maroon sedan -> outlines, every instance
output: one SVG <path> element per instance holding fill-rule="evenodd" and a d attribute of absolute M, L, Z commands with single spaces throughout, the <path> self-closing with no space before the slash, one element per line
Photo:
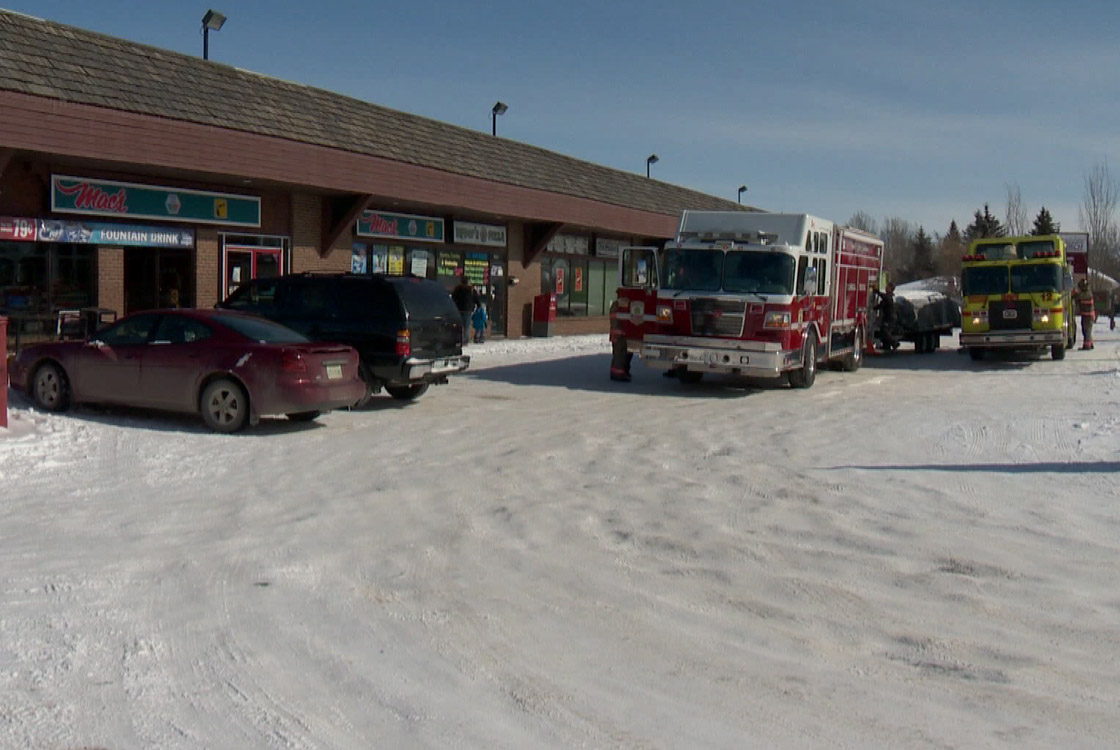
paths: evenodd
<path fill-rule="evenodd" d="M 76 402 L 114 404 L 200 414 L 207 425 L 218 432 L 234 432 L 265 415 L 283 414 L 296 421 L 312 420 L 324 411 L 352 405 L 365 395 L 365 385 L 358 375 L 357 351 L 344 345 L 313 343 L 297 332 L 263 318 L 232 310 L 154 310 L 128 316 L 84 341 L 60 342 L 28 346 L 19 353 L 10 370 L 11 387 L 28 393 L 37 405 L 48 411 L 61 411 Z"/>

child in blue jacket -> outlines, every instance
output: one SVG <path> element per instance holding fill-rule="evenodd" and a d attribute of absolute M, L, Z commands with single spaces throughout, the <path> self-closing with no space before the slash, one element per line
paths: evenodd
<path fill-rule="evenodd" d="M 484 304 L 477 303 L 472 314 L 471 320 L 473 332 L 473 343 L 484 343 L 485 339 L 485 330 L 487 323 L 487 312 Z"/>

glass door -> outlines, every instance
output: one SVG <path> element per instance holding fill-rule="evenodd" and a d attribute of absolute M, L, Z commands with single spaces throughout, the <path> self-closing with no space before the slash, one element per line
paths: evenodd
<path fill-rule="evenodd" d="M 282 251 L 277 248 L 262 248 L 247 246 L 237 246 L 227 245 L 225 250 L 226 286 L 225 296 L 229 296 L 242 284 L 254 278 L 271 278 L 280 276 L 282 272 Z"/>

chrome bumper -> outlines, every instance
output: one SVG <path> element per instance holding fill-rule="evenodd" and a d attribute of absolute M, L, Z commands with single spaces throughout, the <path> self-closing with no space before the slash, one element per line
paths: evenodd
<path fill-rule="evenodd" d="M 1017 348 L 1043 346 L 1063 343 L 1066 339 L 1064 330 L 1050 330 L 1048 331 L 1023 331 L 1013 332 L 999 331 L 983 333 L 961 333 L 959 337 L 960 346 L 965 347 Z"/>
<path fill-rule="evenodd" d="M 647 336 L 641 345 L 640 354 L 642 360 L 646 365 L 656 369 L 682 368 L 694 372 L 723 373 L 750 377 L 773 378 L 800 364 L 801 351 L 783 351 L 779 345 L 759 342 L 725 342 L 717 343 L 695 339 Z"/>
<path fill-rule="evenodd" d="M 414 381 L 433 378 L 462 372 L 469 368 L 470 357 L 466 355 L 459 355 L 450 357 L 427 360 L 410 359 L 405 362 L 404 373 L 409 381 Z"/>

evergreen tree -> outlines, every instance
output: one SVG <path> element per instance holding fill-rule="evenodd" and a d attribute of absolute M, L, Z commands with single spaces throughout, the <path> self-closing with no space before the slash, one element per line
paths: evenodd
<path fill-rule="evenodd" d="M 939 267 L 940 273 L 951 280 L 955 280 L 960 276 L 962 265 L 962 257 L 967 250 L 967 243 L 959 230 L 957 223 L 952 220 L 948 232 L 940 239 Z"/>
<path fill-rule="evenodd" d="M 1060 224 L 1054 221 L 1049 211 L 1044 207 L 1042 207 L 1034 221 L 1033 227 L 1031 234 L 1035 236 L 1057 234 L 1060 230 Z"/>
<path fill-rule="evenodd" d="M 983 214 L 978 210 L 974 213 L 974 222 L 966 229 L 965 238 L 968 242 L 978 239 L 1006 236 L 1006 231 L 999 219 L 990 213 L 989 204 L 984 203 Z"/>
<path fill-rule="evenodd" d="M 924 232 L 924 228 L 920 225 L 911 243 L 911 259 L 909 271 L 909 275 L 912 280 L 925 279 L 938 275 L 938 265 L 934 256 L 934 248 L 932 238 Z"/>

